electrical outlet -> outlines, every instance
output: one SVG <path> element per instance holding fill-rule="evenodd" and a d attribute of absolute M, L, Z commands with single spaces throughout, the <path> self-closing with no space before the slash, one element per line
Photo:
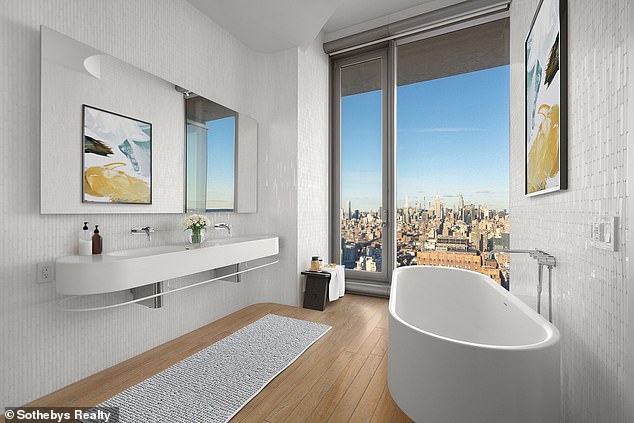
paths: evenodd
<path fill-rule="evenodd" d="M 49 283 L 55 280 L 55 262 L 44 262 L 38 264 L 37 282 L 41 284 L 44 283 Z"/>

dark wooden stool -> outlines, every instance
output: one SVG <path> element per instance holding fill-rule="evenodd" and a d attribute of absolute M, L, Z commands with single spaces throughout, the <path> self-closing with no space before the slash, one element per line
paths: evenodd
<path fill-rule="evenodd" d="M 331 276 L 331 273 L 327 272 L 304 271 L 300 273 L 306 276 L 306 280 L 303 307 L 316 310 L 323 311 L 326 305 L 328 297 L 328 289 Z"/>

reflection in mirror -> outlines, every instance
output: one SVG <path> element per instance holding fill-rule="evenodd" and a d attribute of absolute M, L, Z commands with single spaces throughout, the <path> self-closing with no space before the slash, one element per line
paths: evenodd
<path fill-rule="evenodd" d="M 222 211 L 235 211 L 234 197 L 236 133 L 236 112 L 198 95 L 191 93 L 186 93 L 185 97 L 186 109 L 186 135 L 187 175 L 186 202 L 187 212 Z"/>
<path fill-rule="evenodd" d="M 184 131 L 183 96 L 174 90 L 174 84 L 52 29 L 41 26 L 40 97 L 40 213 L 48 214 L 182 213 L 184 208 L 183 198 L 184 158 Z M 146 124 L 152 124 L 151 144 L 142 144 L 144 140 L 129 137 L 131 128 L 137 130 Z M 87 179 L 88 163 L 97 176 L 100 184 L 90 183 L 94 198 L 84 197 Z M 104 149 L 93 150 L 84 144 L 84 134 L 104 145 Z M 135 201 L 131 201 L 128 183 L 132 181 L 135 186 L 142 186 L 142 196 L 133 195 Z M 98 121 L 85 120 L 84 108 L 94 111 L 88 115 L 99 116 Z M 149 158 L 146 150 L 148 145 L 151 147 Z M 97 198 L 110 201 L 93 201 Z"/>

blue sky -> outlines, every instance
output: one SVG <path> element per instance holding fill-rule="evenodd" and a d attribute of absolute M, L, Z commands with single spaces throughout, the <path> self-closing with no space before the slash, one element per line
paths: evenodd
<path fill-rule="evenodd" d="M 466 204 L 475 203 L 498 209 L 508 208 L 509 150 L 509 67 L 504 66 L 495 68 L 398 87 L 397 96 L 397 204 L 402 207 L 406 194 L 412 207 L 417 201 L 429 203 L 438 195 L 447 207 L 457 204 L 457 196 L 462 193 Z M 353 210 L 376 210 L 380 204 L 381 178 L 381 93 L 376 91 L 342 98 L 342 199 L 344 204 L 351 199 Z"/>
<path fill-rule="evenodd" d="M 234 116 L 207 122 L 208 131 L 207 178 L 207 209 L 233 209 L 234 205 L 234 161 L 235 119 Z"/>

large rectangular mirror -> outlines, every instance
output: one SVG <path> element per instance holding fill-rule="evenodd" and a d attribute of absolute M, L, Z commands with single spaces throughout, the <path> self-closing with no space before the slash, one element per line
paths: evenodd
<path fill-rule="evenodd" d="M 41 26 L 41 214 L 166 213 L 225 211 L 240 213 L 256 213 L 257 195 L 257 122 L 249 117 L 182 89 L 170 82 L 146 72 L 79 41 L 46 27 Z"/>

